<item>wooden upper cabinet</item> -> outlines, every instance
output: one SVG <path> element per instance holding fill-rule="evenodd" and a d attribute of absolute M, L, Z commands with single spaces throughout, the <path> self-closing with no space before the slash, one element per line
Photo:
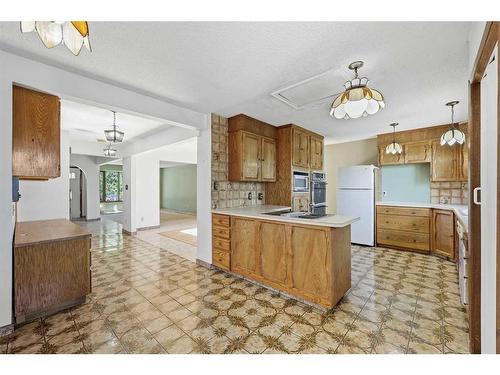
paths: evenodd
<path fill-rule="evenodd" d="M 243 180 L 259 180 L 259 165 L 260 143 L 260 137 L 250 133 L 245 132 L 241 132 L 242 142 L 242 176 L 241 176 Z"/>
<path fill-rule="evenodd" d="M 261 155 L 260 159 L 261 171 L 261 181 L 276 181 L 276 140 L 269 138 L 261 137 Z"/>
<path fill-rule="evenodd" d="M 459 147 L 458 154 L 458 179 L 461 181 L 468 181 L 469 159 L 468 150 L 468 146 L 469 145 L 465 144 Z"/>
<path fill-rule="evenodd" d="M 389 165 L 404 164 L 404 155 L 402 154 L 387 154 L 385 151 L 385 146 L 383 147 L 379 147 L 379 165 Z"/>
<path fill-rule="evenodd" d="M 452 211 L 446 210 L 440 210 L 434 209 L 432 215 L 432 225 L 431 252 L 443 256 L 453 259 L 455 259 L 455 235 L 454 237 L 455 230 L 454 215 Z"/>
<path fill-rule="evenodd" d="M 446 145 L 442 146 L 439 139 L 432 141 L 432 164 L 431 181 L 454 181 L 458 180 L 458 168 L 457 151 L 460 147 L 458 145 L 450 146 Z"/>
<path fill-rule="evenodd" d="M 310 168 L 313 170 L 318 170 L 318 171 L 323 169 L 324 152 L 323 137 L 310 136 L 310 149 L 311 147 Z"/>
<path fill-rule="evenodd" d="M 60 101 L 58 97 L 13 85 L 13 119 L 12 174 L 22 179 L 47 179 L 60 177 Z"/>
<path fill-rule="evenodd" d="M 292 145 L 292 166 L 298 167 L 309 168 L 310 164 L 310 135 L 305 131 L 298 128 L 293 128 Z"/>
<path fill-rule="evenodd" d="M 412 142 L 404 144 L 403 149 L 404 147 L 404 162 L 405 164 L 430 162 L 432 155 L 431 146 L 429 141 L 422 141 L 420 142 Z"/>

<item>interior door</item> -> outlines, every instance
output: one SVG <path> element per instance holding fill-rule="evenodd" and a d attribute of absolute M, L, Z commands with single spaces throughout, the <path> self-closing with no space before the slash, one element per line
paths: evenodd
<path fill-rule="evenodd" d="M 497 174 L 498 152 L 497 146 L 498 130 L 497 106 L 498 98 L 498 45 L 494 51 L 481 82 L 481 141 L 480 154 L 481 166 L 480 170 L 481 188 L 481 291 L 481 353 L 496 354 L 496 349 L 496 247 L 497 225 Z"/>
<path fill-rule="evenodd" d="M 70 170 L 70 215 L 71 219 L 76 219 L 82 217 L 81 206 L 81 178 L 80 173 L 81 173 L 80 169 L 75 167 L 71 167 Z"/>

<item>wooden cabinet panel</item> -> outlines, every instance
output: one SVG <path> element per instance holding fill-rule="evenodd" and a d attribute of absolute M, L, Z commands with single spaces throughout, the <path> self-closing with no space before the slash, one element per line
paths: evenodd
<path fill-rule="evenodd" d="M 261 156 L 260 160 L 261 164 L 261 181 L 276 181 L 276 141 L 273 139 L 262 137 L 261 140 Z"/>
<path fill-rule="evenodd" d="M 272 282 L 285 285 L 287 273 L 287 264 L 286 231 L 285 224 L 281 224 L 266 222 L 261 222 L 259 239 L 261 276 L 265 279 Z"/>
<path fill-rule="evenodd" d="M 313 170 L 317 170 L 319 171 L 323 169 L 323 162 L 324 158 L 323 153 L 324 153 L 323 138 L 312 136 L 310 138 L 311 157 L 310 158 L 310 168 Z"/>
<path fill-rule="evenodd" d="M 385 151 L 385 147 L 380 147 L 379 150 L 379 165 L 387 165 L 404 164 L 404 155 L 402 154 L 387 154 Z"/>
<path fill-rule="evenodd" d="M 458 178 L 457 155 L 457 150 L 458 146 L 450 146 L 446 145 L 441 147 L 439 139 L 432 141 L 432 164 L 431 181 L 456 181 Z"/>
<path fill-rule="evenodd" d="M 404 164 L 419 163 L 430 162 L 432 155 L 430 142 L 426 141 L 421 142 L 413 142 L 404 144 Z"/>
<path fill-rule="evenodd" d="M 397 215 L 410 216 L 415 216 L 430 217 L 431 209 L 427 208 L 406 207 L 386 206 L 377 206 L 376 210 L 378 214 Z"/>
<path fill-rule="evenodd" d="M 216 266 L 223 269 L 230 270 L 230 253 L 215 248 L 213 249 L 212 250 L 212 263 Z"/>
<path fill-rule="evenodd" d="M 16 86 L 13 86 L 13 113 L 12 174 L 23 179 L 46 179 L 60 177 L 60 102 L 58 97 Z"/>
<path fill-rule="evenodd" d="M 464 144 L 459 147 L 458 156 L 458 179 L 461 181 L 468 181 L 469 163 L 468 145 Z"/>
<path fill-rule="evenodd" d="M 212 230 L 213 236 L 215 236 L 219 238 L 228 239 L 230 239 L 230 229 L 227 227 L 212 226 Z"/>
<path fill-rule="evenodd" d="M 427 217 L 423 217 L 401 216 L 381 214 L 377 214 L 377 227 L 383 229 L 390 229 L 408 231 L 415 231 L 421 233 L 430 233 L 430 219 Z"/>
<path fill-rule="evenodd" d="M 258 252 L 257 247 L 257 226 L 258 222 L 253 220 L 236 217 L 232 217 L 231 224 L 231 270 L 238 273 L 251 276 L 256 274 L 257 268 L 256 269 Z"/>
<path fill-rule="evenodd" d="M 298 167 L 309 168 L 310 162 L 310 135 L 306 132 L 302 130 L 297 128 L 293 128 L 292 145 L 292 165 Z"/>
<path fill-rule="evenodd" d="M 260 137 L 256 135 L 250 133 L 242 132 L 242 178 L 244 180 L 259 180 L 259 159 Z"/>
<path fill-rule="evenodd" d="M 418 250 L 428 252 L 430 248 L 429 238 L 429 234 L 423 233 L 401 231 L 397 230 L 385 229 L 377 228 L 377 243 L 380 245 L 384 245 L 393 246 L 399 248 L 413 250 Z"/>
<path fill-rule="evenodd" d="M 310 199 L 308 195 L 294 195 L 293 198 L 292 207 L 293 211 L 301 211 L 305 212 L 309 211 L 309 207 Z"/>
<path fill-rule="evenodd" d="M 432 217 L 432 228 L 431 251 L 436 254 L 454 259 L 455 257 L 455 228 L 454 215 L 452 211 L 434 209 Z"/>
<path fill-rule="evenodd" d="M 309 228 L 294 226 L 292 229 L 290 242 L 292 258 L 291 274 L 292 276 L 292 287 L 310 294 L 326 299 L 330 298 L 331 290 L 331 277 L 330 273 L 331 259 L 330 240 L 327 231 L 320 229 Z"/>
<path fill-rule="evenodd" d="M 229 227 L 230 225 L 230 216 L 217 214 L 212 214 L 212 225 L 225 227 Z"/>
<path fill-rule="evenodd" d="M 230 250 L 230 241 L 227 239 L 217 238 L 219 237 L 214 236 L 212 239 L 212 246 L 217 248 L 220 250 L 229 252 Z"/>

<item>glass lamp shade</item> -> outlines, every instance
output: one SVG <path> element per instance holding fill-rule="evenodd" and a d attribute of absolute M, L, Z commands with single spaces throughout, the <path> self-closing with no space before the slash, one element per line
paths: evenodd
<path fill-rule="evenodd" d="M 394 155 L 397 154 L 401 154 L 403 150 L 401 145 L 400 144 L 396 142 L 393 142 L 387 146 L 385 150 L 386 154 L 390 154 Z"/>
<path fill-rule="evenodd" d="M 119 130 L 115 127 L 113 129 L 109 129 L 104 131 L 106 140 L 109 142 L 117 143 L 118 142 L 122 142 L 124 137 L 124 132 Z"/>
<path fill-rule="evenodd" d="M 454 129 L 450 129 L 444 133 L 441 137 L 440 145 L 446 145 L 452 146 L 456 143 L 461 144 L 459 145 L 464 144 L 465 140 L 465 134 L 461 131 L 459 129 L 453 128 Z"/>
<path fill-rule="evenodd" d="M 110 147 L 108 147 L 103 150 L 104 152 L 104 156 L 108 157 L 112 157 L 116 156 L 117 150 Z"/>
<path fill-rule="evenodd" d="M 76 56 L 79 55 L 83 45 L 90 53 L 92 50 L 89 39 L 89 31 L 87 21 L 21 21 L 21 32 L 26 33 L 36 31 L 40 39 L 47 48 L 52 48 L 62 43 Z"/>
<path fill-rule="evenodd" d="M 385 107 L 384 99 L 382 95 L 379 91 L 363 86 L 353 87 L 353 81 L 349 81 L 345 84 L 346 90 L 338 96 L 336 97 L 331 106 L 330 115 L 338 119 L 344 119 L 365 117 L 376 113 Z M 363 78 L 354 80 L 360 80 L 359 84 L 366 84 L 367 80 Z"/>

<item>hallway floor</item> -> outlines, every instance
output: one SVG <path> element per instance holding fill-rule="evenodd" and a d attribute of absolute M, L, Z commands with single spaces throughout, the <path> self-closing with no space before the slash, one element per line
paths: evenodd
<path fill-rule="evenodd" d="M 93 290 L 85 305 L 18 327 L 11 336 L 0 339 L 0 350 L 4 353 L 468 353 L 468 330 L 467 315 L 459 300 L 456 265 L 435 257 L 378 248 L 352 246 L 352 288 L 343 300 L 333 311 L 323 312 L 219 271 L 207 269 L 137 236 L 122 235 L 119 222 L 103 220 L 103 223 L 84 223 L 93 228 L 92 248 Z"/>

